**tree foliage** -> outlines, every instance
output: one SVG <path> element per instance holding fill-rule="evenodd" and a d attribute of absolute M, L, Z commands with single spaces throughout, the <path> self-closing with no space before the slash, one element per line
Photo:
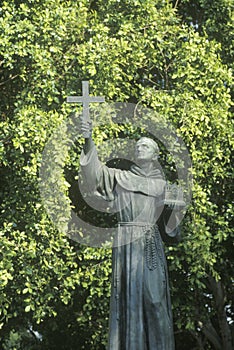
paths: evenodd
<path fill-rule="evenodd" d="M 100 1 L 17 0 L 0 2 L 0 82 L 1 90 L 0 113 L 1 218 L 0 222 L 1 268 L 1 344 L 4 349 L 104 349 L 107 337 L 111 263 L 110 250 L 86 247 L 72 241 L 52 223 L 41 200 L 38 180 L 43 150 L 51 134 L 71 114 L 71 107 L 66 104 L 66 96 L 79 93 L 82 79 L 89 80 L 93 95 L 105 95 L 107 101 L 139 102 L 163 115 L 172 123 L 186 143 L 193 161 L 193 200 L 182 225 L 182 240 L 179 245 L 166 247 L 169 265 L 177 349 L 232 349 L 233 308 L 232 303 L 233 291 L 232 228 L 233 212 L 231 195 L 233 132 L 231 116 L 233 106 L 232 101 L 233 29 L 231 1 L 187 1 L 117 0 Z M 66 195 L 64 209 L 71 202 L 69 198 L 77 173 L 82 140 L 78 138 L 75 150 L 69 151 L 65 142 L 56 155 L 56 165 L 66 165 L 66 174 L 55 173 L 50 181 Z M 97 143 L 117 132 L 112 126 L 97 130 L 95 136 Z"/>

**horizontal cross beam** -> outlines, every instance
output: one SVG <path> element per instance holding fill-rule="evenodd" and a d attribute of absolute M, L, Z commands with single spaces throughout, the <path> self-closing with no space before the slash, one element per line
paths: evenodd
<path fill-rule="evenodd" d="M 89 93 L 89 82 L 87 81 L 82 81 L 82 96 L 68 96 L 67 98 L 67 102 L 70 103 L 82 103 L 83 107 L 83 116 L 84 120 L 89 120 L 89 104 L 92 103 L 98 103 L 105 102 L 105 97 L 97 96 L 90 96 Z"/>

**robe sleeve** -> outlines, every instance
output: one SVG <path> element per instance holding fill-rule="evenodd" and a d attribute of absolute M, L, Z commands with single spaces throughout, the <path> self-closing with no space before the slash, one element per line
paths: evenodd
<path fill-rule="evenodd" d="M 172 244 L 180 242 L 181 238 L 181 231 L 179 225 L 181 212 L 174 212 L 172 208 L 165 206 L 161 216 L 160 217 L 158 224 L 159 224 L 160 232 L 163 240 L 167 243 Z"/>
<path fill-rule="evenodd" d="M 115 175 L 117 170 L 109 168 L 101 162 L 98 158 L 97 151 L 94 145 L 90 151 L 86 154 L 82 151 L 80 158 L 80 164 L 83 178 L 86 182 L 89 191 L 104 198 L 105 200 L 109 201 L 113 201 L 115 196 L 114 197 L 114 193 L 116 182 Z"/>

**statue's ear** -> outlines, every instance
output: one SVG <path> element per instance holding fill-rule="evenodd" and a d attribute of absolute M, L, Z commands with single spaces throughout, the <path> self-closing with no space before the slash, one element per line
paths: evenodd
<path fill-rule="evenodd" d="M 157 161 L 158 157 L 158 154 L 155 154 L 152 159 L 153 161 Z"/>

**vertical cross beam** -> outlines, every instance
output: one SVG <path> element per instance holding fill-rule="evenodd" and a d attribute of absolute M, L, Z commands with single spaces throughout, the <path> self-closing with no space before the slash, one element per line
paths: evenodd
<path fill-rule="evenodd" d="M 89 121 L 90 120 L 89 115 L 89 104 L 92 103 L 98 103 L 105 102 L 105 98 L 104 97 L 96 96 L 90 96 L 89 93 L 89 82 L 87 81 L 82 81 L 82 96 L 68 96 L 67 98 L 67 102 L 70 103 L 82 103 L 83 107 L 83 117 L 85 121 Z"/>

